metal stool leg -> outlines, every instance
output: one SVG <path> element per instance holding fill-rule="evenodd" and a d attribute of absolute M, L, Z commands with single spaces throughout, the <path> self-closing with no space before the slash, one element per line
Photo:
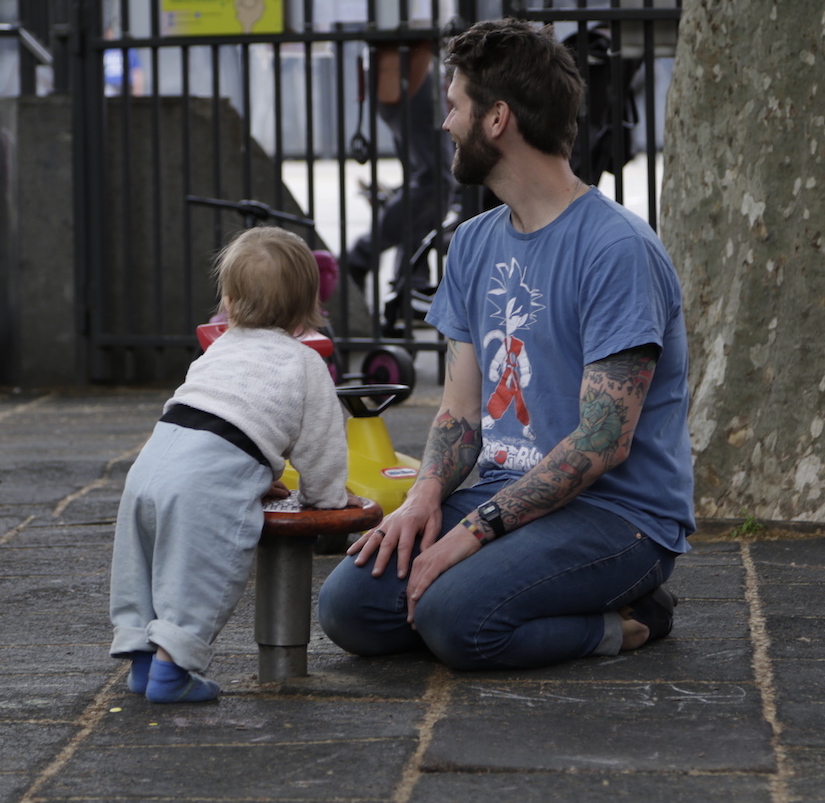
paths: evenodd
<path fill-rule="evenodd" d="M 266 683 L 307 674 L 307 646 L 309 642 L 311 609 L 312 551 L 314 537 L 269 535 L 264 533 L 257 548 L 256 604 L 255 615 L 255 637 L 259 647 L 259 682 Z"/>

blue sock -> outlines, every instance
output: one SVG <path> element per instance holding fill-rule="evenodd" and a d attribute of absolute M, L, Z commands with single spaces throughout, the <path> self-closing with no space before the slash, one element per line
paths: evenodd
<path fill-rule="evenodd" d="M 154 653 L 146 651 L 136 651 L 131 654 L 132 663 L 131 670 L 128 677 L 128 687 L 131 692 L 139 694 L 145 694 L 148 680 L 151 663 Z"/>
<path fill-rule="evenodd" d="M 161 660 L 156 656 L 152 659 L 146 691 L 146 696 L 149 701 L 155 703 L 198 702 L 212 700 L 218 697 L 221 689 L 216 682 L 208 680 L 186 670 L 173 663 Z"/>

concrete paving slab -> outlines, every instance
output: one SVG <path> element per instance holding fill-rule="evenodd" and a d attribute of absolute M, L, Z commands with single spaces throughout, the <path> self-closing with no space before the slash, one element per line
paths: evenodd
<path fill-rule="evenodd" d="M 607 679 L 622 681 L 653 681 L 665 678 L 672 681 L 693 680 L 732 682 L 751 682 L 753 678 L 750 662 L 752 657 L 752 646 L 747 639 L 694 639 L 673 637 L 656 644 L 654 648 L 607 657 L 568 663 L 547 669 L 531 671 L 529 677 L 559 680 L 596 681 Z M 526 673 L 504 673 L 508 680 L 513 680 Z M 494 673 L 484 675 L 491 680 L 502 676 Z"/>
<path fill-rule="evenodd" d="M 825 623 L 822 616 L 784 615 L 776 615 L 772 614 L 768 623 L 768 630 L 771 640 L 771 651 L 776 659 L 789 658 L 798 658 L 812 660 L 825 660 Z"/>
<path fill-rule="evenodd" d="M 799 658 L 774 660 L 773 665 L 774 680 L 778 688 L 777 703 L 781 708 L 792 708 L 803 714 L 804 722 L 817 722 L 819 743 L 825 748 L 825 721 L 821 718 L 825 709 L 825 661 Z M 797 719 L 787 714 L 783 719 L 786 730 L 792 730 Z M 804 710 L 810 706 L 810 713 Z"/>
<path fill-rule="evenodd" d="M 795 772 L 788 780 L 787 785 L 790 799 L 797 803 L 820 803 L 825 797 L 825 791 L 822 780 L 825 775 L 825 752 L 821 749 L 790 749 L 789 758 Z"/>
<path fill-rule="evenodd" d="M 755 564 L 759 567 L 764 566 L 766 573 L 776 569 L 795 568 L 805 569 L 807 567 L 815 566 L 820 568 L 825 567 L 825 538 L 819 537 L 813 537 L 761 542 L 757 541 L 749 547 Z"/>
<path fill-rule="evenodd" d="M 29 784 L 30 778 L 29 773 L 7 772 L 0 769 L 0 803 L 17 803 L 21 798 Z"/>
<path fill-rule="evenodd" d="M 790 746 L 815 748 L 825 751 L 825 700 L 800 702 L 784 695 L 780 695 L 776 703 L 777 712 L 779 720 L 782 724 L 782 743 Z M 825 785 L 823 785 L 823 798 L 825 801 Z M 816 671 L 822 671 L 820 666 Z"/>
<path fill-rule="evenodd" d="M 176 800 L 271 801 L 370 801 L 391 800 L 397 778 L 416 746 L 413 738 L 324 740 L 319 743 L 283 742 L 279 743 L 239 744 L 232 738 L 239 732 L 234 729 L 220 734 L 219 740 L 210 744 L 191 744 L 117 745 L 110 747 L 82 747 L 55 778 L 46 784 L 39 796 L 47 801 L 62 798 L 108 800 L 124 799 L 139 800 L 172 799 Z"/>
<path fill-rule="evenodd" d="M 88 597 L 70 600 L 61 606 L 59 611 L 43 609 L 32 613 L 28 613 L 25 602 L 15 599 L 6 605 L 0 600 L 0 632 L 15 633 L 13 645 L 0 646 L 0 650 L 21 646 L 31 646 L 69 641 L 73 643 L 91 638 L 99 639 L 108 627 L 108 618 L 103 608 L 107 603 L 107 595 L 99 594 L 101 608 L 90 608 Z M 20 616 L 27 613 L 27 625 L 24 630 L 19 627 Z"/>
<path fill-rule="evenodd" d="M 101 468 L 100 463 L 92 462 L 79 466 L 76 462 L 50 460 L 37 463 L 27 456 L 21 456 L 18 463 L 11 462 L 7 459 L 0 471 L 0 480 L 4 504 L 23 505 L 31 498 L 33 485 L 39 486 L 38 495 L 42 503 L 52 508 L 62 499 L 74 491 L 87 485 L 99 477 Z"/>
<path fill-rule="evenodd" d="M 108 528 L 108 536 L 110 540 L 113 536 L 117 510 L 123 485 L 120 481 L 116 487 L 107 495 L 100 494 L 96 495 L 89 494 L 74 500 L 60 515 L 57 521 L 62 524 L 76 527 L 95 526 Z"/>
<path fill-rule="evenodd" d="M 677 606 L 677 614 L 681 614 L 689 593 L 691 599 L 717 599 L 722 589 L 729 598 L 739 599 L 743 596 L 745 577 L 741 565 L 733 561 L 712 566 L 694 561 L 680 560 L 674 573 L 668 581 L 668 588 L 679 598 L 681 605 Z"/>
<path fill-rule="evenodd" d="M 825 597 L 818 582 L 808 582 L 760 583 L 760 595 L 763 606 L 770 617 L 779 616 L 786 616 L 790 617 L 799 616 L 819 621 L 820 628 L 825 622 Z"/>
<path fill-rule="evenodd" d="M 62 643 L 27 645 L 15 645 L 11 647 L 4 647 L 0 653 L 0 680 L 7 675 L 21 675 L 54 678 L 89 672 L 102 672 L 111 671 L 113 667 L 108 658 L 108 641 L 94 643 L 68 638 Z"/>
<path fill-rule="evenodd" d="M 775 767 L 770 728 L 764 723 L 759 690 L 751 684 L 695 683 L 617 683 L 608 681 L 599 683 L 550 682 L 531 684 L 462 683 L 453 690 L 446 716 L 437 725 L 423 764 L 425 771 L 457 770 L 478 771 L 483 767 L 493 771 L 595 770 L 678 771 L 686 767 L 699 771 L 771 772 Z"/>
<path fill-rule="evenodd" d="M 28 773 L 30 777 L 49 761 L 58 747 L 77 730 L 73 724 L 64 722 L 36 722 L 20 721 L 8 724 L 6 722 L 0 723 L 0 744 L 2 744 L 2 772 L 0 772 L 0 780 L 7 773 L 16 774 L 23 772 Z"/>
<path fill-rule="evenodd" d="M 759 562 L 755 562 L 760 583 L 767 587 L 773 585 L 800 584 L 818 584 L 821 580 L 825 566 L 825 562 L 821 563 L 814 560 L 804 564 L 798 563 L 791 560 L 785 565 L 779 565 L 772 561 L 768 570 Z"/>
<path fill-rule="evenodd" d="M 293 678 L 280 684 L 280 691 L 290 694 L 350 696 L 365 699 L 379 698 L 420 700 L 427 692 L 429 676 L 435 664 L 434 659 L 421 655 L 394 656 L 386 658 L 358 658 L 339 652 L 335 654 L 310 656 L 309 676 L 302 678 Z"/>
<path fill-rule="evenodd" d="M 749 638 L 748 607 L 744 601 L 733 601 L 723 598 L 712 600 L 681 600 L 677 608 L 672 632 L 675 637 L 700 639 L 704 637 L 734 639 Z M 722 593 L 727 596 L 729 592 L 725 589 Z"/>
<path fill-rule="evenodd" d="M 89 545 L 99 548 L 110 549 L 113 541 L 114 529 L 114 518 L 104 522 L 74 523 L 68 524 L 61 520 L 49 515 L 33 519 L 15 538 L 13 543 L 8 544 L 10 548 L 36 547 L 71 548 L 76 546 Z"/>
<path fill-rule="evenodd" d="M 0 533 L 7 533 L 13 530 L 26 521 L 31 514 L 29 512 L 29 506 L 24 503 L 20 505 L 18 510 L 15 510 L 15 506 L 8 504 L 4 504 L 4 509 L 0 516 Z M 2 492 L 2 481 L 0 481 L 0 492 Z"/>
<path fill-rule="evenodd" d="M 113 709 L 86 743 L 89 747 L 138 746 L 156 746 L 160 740 L 166 745 L 184 746 L 230 743 L 237 745 L 309 745 L 348 740 L 360 741 L 415 738 L 423 706 L 417 701 L 314 699 L 261 692 L 252 699 L 247 695 L 227 695 L 217 704 L 207 706 L 191 705 L 154 706 L 140 696 L 127 693 L 111 697 Z"/>
<path fill-rule="evenodd" d="M 56 722 L 72 723 L 76 722 L 110 676 L 101 672 L 64 672 L 50 674 L 34 670 L 27 673 L 4 673 L 0 678 L 0 710 L 5 718 L 49 725 Z"/>
<path fill-rule="evenodd" d="M 7 639 L 12 639 L 11 633 L 25 633 L 32 630 L 27 625 L 28 616 L 35 617 L 35 621 L 41 621 L 43 615 L 50 612 L 54 615 L 61 616 L 64 623 L 71 622 L 70 615 L 74 604 L 85 606 L 87 613 L 95 612 L 106 616 L 108 605 L 108 574 L 97 573 L 69 577 L 34 573 L 28 576 L 9 576 L 0 578 L 0 605 L 5 613 L 13 614 Z"/>
<path fill-rule="evenodd" d="M 49 576 L 65 578 L 67 550 L 70 554 L 72 562 L 72 577 L 83 578 L 90 576 L 98 576 L 104 571 L 108 571 L 106 550 L 97 545 L 80 543 L 65 547 L 46 545 L 34 545 L 8 546 L 3 553 L 3 564 L 0 574 L 4 579 L 19 577 L 45 577 Z"/>
<path fill-rule="evenodd" d="M 572 772 L 488 773 L 482 776 L 460 773 L 427 774 L 420 778 L 409 803 L 442 803 L 449 800 L 479 803 L 500 803 L 504 801 L 523 803 L 639 803 L 703 803 L 725 800 L 729 803 L 772 803 L 769 781 L 763 776 L 744 777 L 737 774 L 707 774 L 623 772 L 577 771 Z"/>

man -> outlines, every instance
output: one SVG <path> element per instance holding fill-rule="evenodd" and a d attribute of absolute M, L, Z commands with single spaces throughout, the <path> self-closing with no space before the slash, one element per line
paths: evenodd
<path fill-rule="evenodd" d="M 577 179 L 568 163 L 583 86 L 570 55 L 551 33 L 514 20 L 478 23 L 451 42 L 446 61 L 455 71 L 448 95 L 451 109 L 443 125 L 457 145 L 452 171 L 460 183 L 485 183 L 505 204 L 462 224 L 452 242 L 445 276 L 428 319 L 448 337 L 448 362 L 442 403 L 431 429 L 418 479 L 403 505 L 350 547 L 350 556 L 328 577 L 319 599 L 320 623 L 333 641 L 357 654 L 381 654 L 426 646 L 447 664 L 457 669 L 530 668 L 591 655 L 614 655 L 670 633 L 675 599 L 663 586 L 693 529 L 691 460 L 687 427 L 687 350 L 678 279 L 666 253 L 648 225 Z M 477 461 L 481 480 L 472 488 L 458 488 Z"/>

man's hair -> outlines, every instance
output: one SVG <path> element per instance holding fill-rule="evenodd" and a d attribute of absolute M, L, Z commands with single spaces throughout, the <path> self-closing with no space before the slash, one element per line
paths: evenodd
<path fill-rule="evenodd" d="M 449 42 L 444 63 L 460 72 L 466 79 L 466 90 L 473 103 L 473 114 L 480 118 L 499 100 L 506 101 L 515 116 L 519 131 L 527 143 L 545 153 L 570 158 L 577 131 L 577 117 L 584 88 L 583 82 L 568 48 L 556 40 L 552 25 L 537 29 L 527 22 L 511 18 L 479 22 Z"/>
<path fill-rule="evenodd" d="M 221 295 L 231 299 L 229 312 L 230 324 L 250 328 L 268 328 L 279 327 L 291 334 L 302 328 L 316 328 L 324 324 L 319 309 L 319 271 L 314 256 L 305 242 L 298 236 L 279 227 L 265 226 L 244 230 L 220 252 L 216 261 L 215 273 Z"/>

